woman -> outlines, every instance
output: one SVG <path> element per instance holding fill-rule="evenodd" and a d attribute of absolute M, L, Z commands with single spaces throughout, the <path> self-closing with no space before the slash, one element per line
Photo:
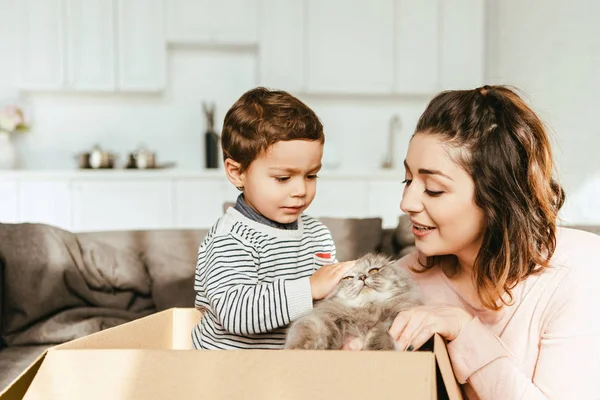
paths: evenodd
<path fill-rule="evenodd" d="M 455 375 L 468 399 L 600 399 L 600 311 L 600 237 L 589 233 L 557 227 L 557 216 L 564 199 L 563 191 L 553 178 L 553 163 L 548 136 L 541 121 L 516 93 L 508 88 L 486 86 L 475 90 L 443 92 L 433 99 L 419 121 L 405 160 L 406 177 L 401 209 L 411 217 L 418 251 L 399 260 L 399 266 L 410 271 L 426 299 L 426 305 L 398 315 L 390 331 L 400 349 L 416 350 L 436 332 L 446 338 Z"/>

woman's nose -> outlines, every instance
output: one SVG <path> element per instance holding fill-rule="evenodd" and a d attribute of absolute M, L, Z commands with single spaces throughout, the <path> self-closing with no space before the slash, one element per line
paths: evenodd
<path fill-rule="evenodd" d="M 421 201 L 418 193 L 414 189 L 414 187 L 406 187 L 402 196 L 400 204 L 400 208 L 403 212 L 408 214 L 421 212 L 423 209 L 423 205 Z"/>

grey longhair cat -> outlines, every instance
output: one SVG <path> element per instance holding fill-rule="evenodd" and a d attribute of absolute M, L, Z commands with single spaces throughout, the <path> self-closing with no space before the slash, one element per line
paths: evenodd
<path fill-rule="evenodd" d="M 393 340 L 388 331 L 397 314 L 412 307 L 422 304 L 420 294 L 407 273 L 393 266 L 393 262 L 384 255 L 370 253 L 358 259 L 352 269 L 347 272 L 334 290 L 308 313 L 293 322 L 289 327 L 285 345 L 285 349 L 341 349 L 344 344 L 350 341 L 358 341 L 363 350 L 390 350 L 395 348 Z"/>

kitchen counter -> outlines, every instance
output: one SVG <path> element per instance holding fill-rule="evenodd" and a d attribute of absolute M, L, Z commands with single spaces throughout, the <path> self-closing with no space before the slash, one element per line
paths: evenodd
<path fill-rule="evenodd" d="M 31 180 L 98 179 L 105 180 L 124 179 L 128 180 L 135 179 L 225 179 L 225 173 L 223 169 L 209 170 L 170 168 L 165 169 L 143 170 L 128 169 L 70 170 L 12 170 L 0 171 L 0 180 Z M 363 180 L 368 179 L 399 180 L 403 179 L 404 171 L 400 170 L 349 171 L 337 170 L 324 170 L 318 173 L 320 178 L 329 179 L 351 180 L 356 179 Z"/>

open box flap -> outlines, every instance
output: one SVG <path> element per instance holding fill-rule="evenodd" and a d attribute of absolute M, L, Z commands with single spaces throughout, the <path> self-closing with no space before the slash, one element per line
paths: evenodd
<path fill-rule="evenodd" d="M 14 379 L 12 383 L 3 390 L 0 394 L 0 400 L 18 400 L 22 399 L 38 371 L 48 351 L 46 349 L 42 354 L 37 357 L 18 377 Z"/>
<path fill-rule="evenodd" d="M 435 356 L 428 352 L 400 353 L 394 352 L 299 351 L 248 350 L 222 351 L 118 350 L 62 350 L 49 352 L 24 399 L 54 398 L 67 399 L 124 399 L 139 398 L 210 399 L 233 398 L 256 399 L 275 399 L 390 398 L 431 399 L 435 384 Z"/>
<path fill-rule="evenodd" d="M 146 348 L 163 349 L 192 349 L 190 330 L 198 323 L 203 313 L 193 308 L 172 308 L 108 329 L 77 339 L 54 346 L 46 350 L 0 393 L 0 400 L 13 400 L 22 399 L 46 356 L 47 352 L 51 351 L 71 349 L 101 349 L 105 348 L 128 349 L 142 349 Z"/>
<path fill-rule="evenodd" d="M 445 340 L 440 335 L 436 334 L 434 336 L 434 353 L 448 396 L 450 400 L 463 400 L 462 392 L 460 386 L 455 377 L 447 350 Z"/>
<path fill-rule="evenodd" d="M 201 320 L 202 312 L 192 308 L 172 308 L 108 329 L 78 339 L 56 346 L 53 350 L 86 349 L 192 349 L 191 333 L 194 326 Z"/>

